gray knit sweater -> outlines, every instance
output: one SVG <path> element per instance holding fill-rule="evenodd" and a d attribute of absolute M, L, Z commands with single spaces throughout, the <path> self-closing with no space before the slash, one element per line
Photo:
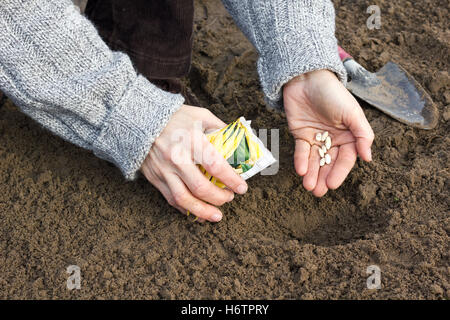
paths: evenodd
<path fill-rule="evenodd" d="M 128 56 L 123 53 L 111 51 L 101 39 L 93 26 L 69 0 L 0 0 L 0 88 L 22 111 L 59 136 L 93 152 L 98 156 L 117 165 L 128 179 L 134 178 L 153 143 L 174 113 L 184 101 L 181 95 L 171 94 L 157 88 L 142 76 L 137 74 Z M 282 102 L 281 87 L 293 77 L 317 69 L 329 69 L 336 73 L 344 83 L 347 75 L 338 57 L 334 23 L 334 8 L 329 0 L 222 0 L 226 7 L 241 29 L 259 52 L 258 69 L 263 90 L 269 104 L 273 106 L 280 106 Z"/>

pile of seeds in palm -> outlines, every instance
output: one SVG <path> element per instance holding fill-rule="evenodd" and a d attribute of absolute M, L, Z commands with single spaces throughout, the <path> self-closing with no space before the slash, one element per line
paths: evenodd
<path fill-rule="evenodd" d="M 331 156 L 327 153 L 331 147 L 331 138 L 329 135 L 328 131 L 326 131 L 322 133 L 317 133 L 315 138 L 317 142 L 322 142 L 323 144 L 319 149 L 320 161 L 320 165 L 321 167 L 325 165 L 326 164 L 330 164 L 331 162 Z"/>

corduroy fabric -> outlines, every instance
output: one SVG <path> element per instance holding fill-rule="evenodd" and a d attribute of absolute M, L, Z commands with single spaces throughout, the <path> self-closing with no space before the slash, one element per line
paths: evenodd
<path fill-rule="evenodd" d="M 160 79 L 179 78 L 188 74 L 191 62 L 194 8 L 193 0 L 89 0 L 85 12 L 90 21 L 94 23 L 103 39 L 111 49 L 126 52 L 130 57 L 138 71 L 149 79 Z"/>

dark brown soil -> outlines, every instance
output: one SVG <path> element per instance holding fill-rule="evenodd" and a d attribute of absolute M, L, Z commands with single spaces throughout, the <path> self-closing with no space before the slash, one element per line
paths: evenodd
<path fill-rule="evenodd" d="M 254 128 L 280 128 L 280 172 L 275 176 L 258 176 L 251 179 L 249 192 L 224 207 L 225 217 L 221 223 L 200 225 L 181 215 L 169 206 L 155 188 L 141 178 L 136 182 L 125 182 L 118 171 L 111 165 L 43 130 L 8 101 L 0 111 L 0 298 L 145 298 L 149 299 L 190 298 L 280 298 L 435 299 L 450 298 L 449 265 L 450 200 L 449 187 L 449 125 L 450 111 L 448 2 L 443 0 L 405 1 L 378 1 L 382 11 L 382 29 L 370 31 L 366 26 L 368 1 L 336 0 L 338 37 L 342 45 L 370 70 L 376 70 L 390 59 L 401 64 L 427 89 L 439 108 L 441 119 L 436 130 L 423 131 L 406 127 L 362 103 L 365 112 L 376 134 L 373 164 L 358 162 L 343 187 L 318 200 L 303 189 L 293 167 L 293 142 L 288 132 L 284 114 L 266 110 L 255 70 L 256 53 L 235 26 L 218 0 L 197 0 L 195 52 L 189 83 L 202 102 L 226 122 L 242 115 L 253 120 Z M 381 268 L 382 289 L 368 291 L 366 268 L 373 263 Z M 66 267 L 73 264 L 81 266 L 81 290 L 68 291 Z"/>

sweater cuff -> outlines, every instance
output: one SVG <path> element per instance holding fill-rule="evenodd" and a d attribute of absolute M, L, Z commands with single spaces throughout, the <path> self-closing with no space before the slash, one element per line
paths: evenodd
<path fill-rule="evenodd" d="M 115 164 L 122 172 L 127 180 L 131 180 L 136 178 L 136 174 L 146 157 L 153 143 L 167 124 L 172 114 L 177 111 L 184 101 L 184 98 L 179 94 L 173 94 L 159 89 L 142 76 L 138 76 L 132 83 L 118 104 L 110 113 L 106 119 L 102 127 L 99 135 L 93 145 L 93 152 L 99 157 Z"/>
<path fill-rule="evenodd" d="M 275 41 L 262 53 L 258 62 L 258 70 L 261 81 L 263 91 L 269 106 L 276 108 L 282 108 L 283 104 L 282 97 L 282 86 L 292 79 L 302 74 L 317 70 L 326 69 L 335 73 L 343 84 L 346 85 L 347 79 L 347 73 L 339 57 L 338 52 L 337 41 L 334 35 L 325 34 L 318 33 L 316 30 L 308 29 L 297 35 L 288 33 Z"/>

